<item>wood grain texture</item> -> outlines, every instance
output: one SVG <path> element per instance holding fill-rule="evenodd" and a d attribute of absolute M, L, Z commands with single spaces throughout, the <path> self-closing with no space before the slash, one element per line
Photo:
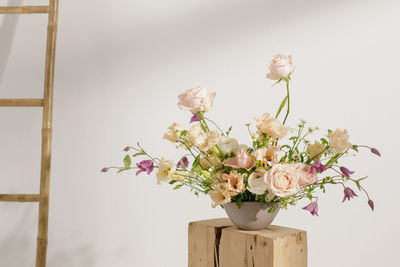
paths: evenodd
<path fill-rule="evenodd" d="M 42 141 L 41 164 L 40 192 L 39 217 L 37 242 L 36 267 L 45 267 L 47 255 L 48 237 L 49 211 L 50 179 L 51 163 L 52 139 L 53 106 L 54 84 L 54 74 L 56 47 L 57 30 L 58 20 L 58 0 L 50 0 L 49 11 L 47 34 L 46 57 L 44 79 L 44 86 L 42 130 Z"/>
<path fill-rule="evenodd" d="M 307 236 L 305 231 L 279 226 L 271 226 L 266 229 L 259 231 L 245 231 L 237 229 L 228 219 L 214 219 L 205 221 L 191 222 L 189 225 L 189 267 L 294 267 L 307 267 Z"/>
<path fill-rule="evenodd" d="M 0 14 L 32 14 L 49 13 L 49 6 L 8 6 L 4 7 L 0 7 Z"/>
<path fill-rule="evenodd" d="M 43 99 L 37 99 L 33 98 L 31 99 L 0 99 L 0 107 L 39 107 L 43 106 Z"/>
<path fill-rule="evenodd" d="M 0 194 L 0 202 L 38 202 L 39 200 L 39 195 L 37 194 Z"/>

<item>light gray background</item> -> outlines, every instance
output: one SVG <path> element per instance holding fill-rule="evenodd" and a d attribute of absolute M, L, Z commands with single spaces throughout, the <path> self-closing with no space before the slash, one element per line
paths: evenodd
<path fill-rule="evenodd" d="M 98 0 L 94 1 L 60 0 L 60 12 L 54 118 L 54 142 L 48 263 L 49 267 L 64 267 L 187 266 L 187 225 L 189 221 L 225 216 L 223 209 L 211 209 L 209 197 L 196 197 L 184 190 L 173 192 L 168 185 L 157 186 L 155 176 L 135 176 L 133 172 L 119 175 L 98 173 L 103 166 L 120 163 L 123 156 L 122 148 L 139 140 L 151 153 L 179 159 L 173 145 L 161 139 L 166 128 L 173 122 L 187 123 L 191 114 L 178 110 L 175 97 L 185 89 L 204 84 L 217 93 L 215 106 L 209 114 L 227 128 L 232 121 L 234 127 L 233 134 L 245 142 L 248 137 L 243 124 L 265 112 L 275 112 L 284 94 L 283 86 L 271 87 L 271 81 L 264 79 L 269 58 L 280 52 L 293 55 L 296 69 L 293 79 L 291 125 L 301 118 L 322 128 L 347 128 L 354 143 L 372 144 L 380 149 L 383 155 L 382 160 L 367 152 L 355 159 L 349 159 L 347 166 L 359 175 L 369 174 L 370 178 L 365 184 L 376 204 L 376 211 L 371 213 L 364 197 L 342 204 L 342 191 L 332 187 L 320 199 L 320 217 L 313 217 L 299 207 L 280 212 L 274 223 L 308 230 L 310 267 L 362 266 L 393 266 L 398 263 L 398 253 L 400 241 L 398 196 L 400 184 L 398 167 L 399 131 L 399 92 L 400 2 L 396 0 L 305 0 L 301 1 L 177 0 Z M 42 15 L 0 17 L 0 97 L 42 97 L 46 16 Z M 38 192 L 39 173 L 41 109 L 31 108 L 21 109 L 1 108 L 0 113 L 0 189 L 2 193 Z M 36 204 L 14 204 L 0 203 L 0 266 L 23 267 L 34 266 L 37 211 Z M 23 1 L 27 5 L 46 1 Z M 2 6 L 10 1 L 0 0 Z"/>

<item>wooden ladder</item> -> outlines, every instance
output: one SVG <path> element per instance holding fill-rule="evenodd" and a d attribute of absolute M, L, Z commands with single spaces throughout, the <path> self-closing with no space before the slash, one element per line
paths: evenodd
<path fill-rule="evenodd" d="M 50 176 L 52 137 L 53 98 L 54 80 L 54 71 L 56 47 L 57 26 L 58 16 L 58 0 L 49 0 L 49 6 L 21 6 L 11 7 L 13 6 L 0 7 L 0 14 L 48 14 L 47 44 L 46 51 L 45 73 L 44 86 L 44 94 L 43 98 L 37 99 L 0 99 L 0 107 L 43 107 L 42 134 L 41 168 L 40 187 L 40 194 L 0 194 L 0 201 L 11 202 L 39 202 L 38 231 L 37 244 L 36 267 L 45 267 L 46 263 L 48 235 L 49 199 Z"/>

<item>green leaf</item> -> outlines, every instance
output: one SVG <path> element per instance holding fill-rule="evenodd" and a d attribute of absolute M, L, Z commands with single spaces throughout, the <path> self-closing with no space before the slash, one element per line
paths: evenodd
<path fill-rule="evenodd" d="M 362 189 L 361 188 L 360 181 L 356 180 L 358 181 L 355 181 L 357 187 L 361 192 Z"/>
<path fill-rule="evenodd" d="M 131 157 L 128 155 L 127 154 L 123 160 L 123 162 L 126 168 L 129 168 L 130 167 L 132 163 L 131 161 Z"/>
<path fill-rule="evenodd" d="M 176 185 L 173 189 L 174 190 L 180 189 L 182 186 L 182 184 L 178 184 L 180 185 Z"/>
<path fill-rule="evenodd" d="M 307 196 L 311 201 L 312 199 L 312 194 L 309 192 L 307 195 Z"/>
<path fill-rule="evenodd" d="M 357 145 L 353 145 L 352 148 L 354 150 L 357 152 L 359 152 L 358 147 Z"/>
<path fill-rule="evenodd" d="M 172 185 L 173 184 L 177 182 L 176 180 L 172 180 L 168 183 Z"/>
<path fill-rule="evenodd" d="M 143 152 L 140 152 L 133 154 L 132 157 L 136 157 L 141 155 L 145 155 L 145 153 Z"/>
<path fill-rule="evenodd" d="M 286 96 L 282 101 L 280 106 L 275 117 L 276 118 L 277 118 L 286 104 L 288 99 L 288 96 Z"/>

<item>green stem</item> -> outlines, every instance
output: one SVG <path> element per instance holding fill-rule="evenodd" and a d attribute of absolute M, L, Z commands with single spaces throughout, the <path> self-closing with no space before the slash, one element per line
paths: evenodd
<path fill-rule="evenodd" d="M 290 102 L 289 87 L 289 79 L 287 78 L 285 78 L 286 85 L 287 91 L 287 110 L 284 121 L 283 120 L 283 125 L 284 125 L 288 117 L 290 110 Z"/>

